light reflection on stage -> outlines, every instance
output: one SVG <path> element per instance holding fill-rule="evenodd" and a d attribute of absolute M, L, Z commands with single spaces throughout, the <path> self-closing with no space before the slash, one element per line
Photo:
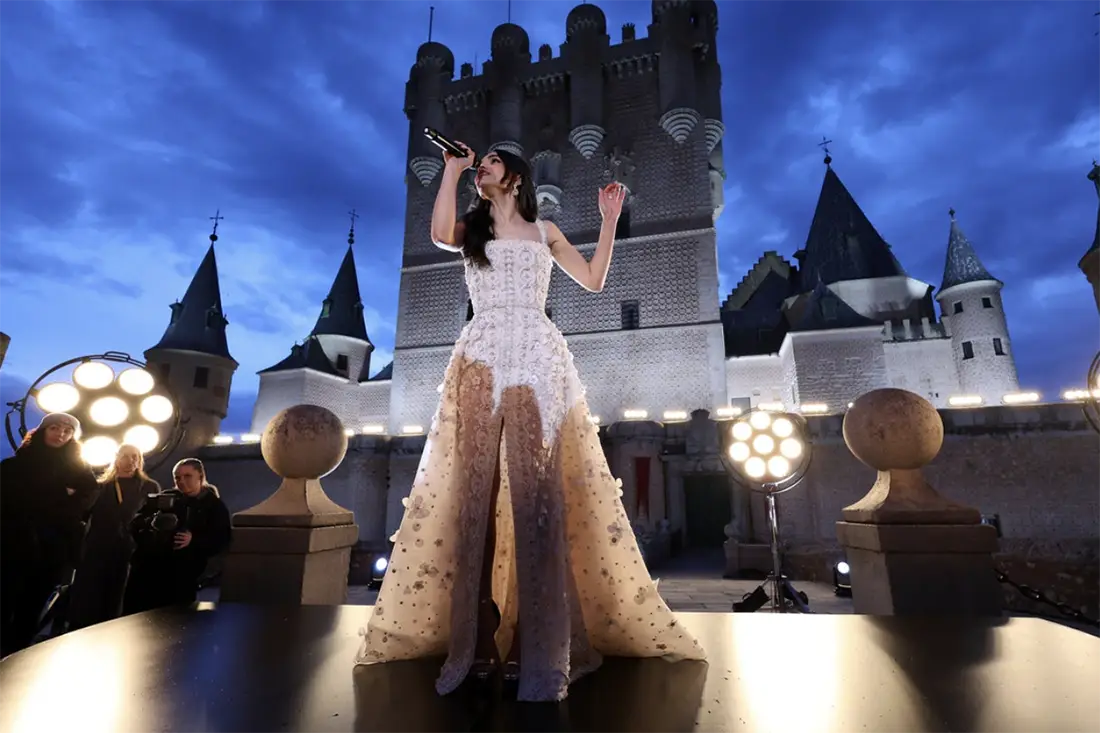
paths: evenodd
<path fill-rule="evenodd" d="M 0 733 L 58 729 L 88 731 L 392 730 L 739 731 L 967 730 L 972 731 L 1100 731 L 1100 638 L 1040 619 L 907 618 L 842 615 L 680 613 L 678 617 L 706 648 L 710 662 L 667 662 L 657 659 L 607 659 L 603 668 L 574 684 L 565 704 L 487 703 L 472 695 L 436 696 L 433 685 L 441 659 L 358 667 L 352 666 L 369 606 L 270 607 L 202 604 L 201 608 L 164 610 L 111 621 L 47 642 L 0 661 Z"/>

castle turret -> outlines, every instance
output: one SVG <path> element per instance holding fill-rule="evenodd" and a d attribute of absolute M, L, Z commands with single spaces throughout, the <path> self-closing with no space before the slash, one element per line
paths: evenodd
<path fill-rule="evenodd" d="M 316 324 L 304 343 L 295 345 L 288 357 L 260 372 L 260 387 L 253 413 L 252 432 L 261 433 L 271 418 L 283 409 L 299 403 L 318 404 L 335 412 L 345 425 L 356 426 L 362 423 L 356 392 L 359 384 L 368 381 L 371 355 L 375 347 L 370 341 L 365 324 L 354 256 L 354 223 L 348 234 L 348 247 L 329 292 L 323 301 Z"/>
<path fill-rule="evenodd" d="M 1100 208 L 1098 208 L 1097 223 L 1093 241 L 1091 246 L 1080 260 L 1078 265 L 1092 286 L 1098 310 L 1100 310 Z M 1100 197 L 1100 166 L 1094 161 L 1088 177 L 1094 183 L 1098 197 Z"/>
<path fill-rule="evenodd" d="M 696 94 L 698 109 L 702 119 L 706 144 L 709 157 L 708 163 L 713 209 L 713 220 L 717 220 L 724 208 L 724 183 L 726 175 L 724 168 L 724 158 L 721 146 L 725 131 L 722 115 L 721 100 L 721 71 L 717 56 L 716 38 L 718 26 L 718 12 L 715 0 L 697 0 L 693 3 L 695 21 L 699 38 L 697 43 Z"/>
<path fill-rule="evenodd" d="M 585 159 L 591 159 L 601 144 L 606 134 L 603 116 L 604 92 L 604 71 L 600 60 L 611 43 L 606 30 L 606 18 L 602 10 L 595 5 L 583 4 L 572 9 L 566 20 L 566 43 L 561 46 L 568 71 L 570 100 L 570 125 L 569 140 Z"/>
<path fill-rule="evenodd" d="M 408 155 L 410 168 L 422 185 L 428 186 L 443 168 L 441 152 L 422 135 L 424 127 L 439 129 L 445 128 L 446 115 L 443 100 L 443 86 L 454 77 L 454 54 L 444 45 L 430 40 L 420 46 L 406 88 L 405 112 L 411 124 Z"/>
<path fill-rule="evenodd" d="M 1002 282 L 993 277 L 980 260 L 972 245 L 956 222 L 954 210 L 950 210 L 951 222 L 943 280 L 936 298 L 940 303 L 942 319 L 952 340 L 953 351 L 962 391 L 969 395 L 981 395 L 985 404 L 1000 404 L 1004 395 L 1018 390 L 1019 383 L 1001 297 Z"/>
<path fill-rule="evenodd" d="M 659 39 L 659 99 L 662 115 L 658 123 L 678 143 L 684 143 L 702 118 L 698 109 L 695 56 L 696 45 L 709 32 L 708 28 L 699 26 L 697 12 L 702 8 L 689 0 L 653 0 L 650 35 Z"/>
<path fill-rule="evenodd" d="M 217 222 L 221 217 L 218 213 L 207 252 L 182 299 L 171 305 L 171 320 L 160 341 L 144 353 L 150 369 L 168 383 L 180 405 L 180 413 L 185 433 L 177 450 L 184 452 L 209 444 L 218 433 L 227 412 L 232 378 L 238 364 L 229 353 L 226 334 L 227 319 L 223 313 L 215 251 Z"/>
<path fill-rule="evenodd" d="M 531 58 L 528 35 L 524 29 L 512 23 L 505 23 L 497 26 L 492 35 L 491 44 L 492 61 L 488 64 L 488 82 L 490 94 L 490 149 L 503 149 L 521 156 L 524 152 L 521 143 L 522 130 L 523 90 L 520 79 L 531 63 Z"/>

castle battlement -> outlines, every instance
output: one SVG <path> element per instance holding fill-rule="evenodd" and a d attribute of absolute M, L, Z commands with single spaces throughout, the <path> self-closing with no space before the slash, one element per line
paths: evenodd
<path fill-rule="evenodd" d="M 927 316 L 919 319 L 911 318 L 888 322 L 883 325 L 883 336 L 885 342 L 904 342 L 951 338 L 942 322 L 932 322 Z"/>

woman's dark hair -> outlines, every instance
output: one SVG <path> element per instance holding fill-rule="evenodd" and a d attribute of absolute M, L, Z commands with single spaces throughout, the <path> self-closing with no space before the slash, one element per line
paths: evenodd
<path fill-rule="evenodd" d="M 462 255 L 479 267 L 487 267 L 491 264 L 486 253 L 486 244 L 495 238 L 490 201 L 480 198 L 475 208 L 461 217 L 465 227 Z M 524 159 L 506 150 L 496 149 L 489 154 L 498 156 L 503 164 L 505 171 L 504 182 L 510 182 L 519 177 L 519 187 L 517 199 L 517 210 L 526 221 L 533 222 L 537 221 L 538 207 L 530 166 Z"/>
<path fill-rule="evenodd" d="M 35 428 L 28 431 L 16 452 L 28 455 L 51 456 L 50 460 L 62 465 L 67 468 L 86 468 L 82 455 L 82 444 L 74 437 L 59 448 L 52 448 L 45 443 L 45 430 Z"/>

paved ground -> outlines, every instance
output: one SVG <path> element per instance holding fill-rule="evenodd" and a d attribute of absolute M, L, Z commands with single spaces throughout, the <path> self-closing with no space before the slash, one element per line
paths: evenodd
<path fill-rule="evenodd" d="M 682 558 L 654 573 L 659 579 L 659 591 L 673 611 L 731 612 L 733 603 L 753 591 L 761 582 L 754 580 L 728 580 L 721 577 L 722 568 L 720 556 L 707 555 Z M 808 596 L 810 610 L 816 613 L 853 613 L 851 598 L 837 598 L 831 585 L 812 583 L 794 583 L 795 588 L 804 592 Z M 348 604 L 369 605 L 374 603 L 378 593 L 363 586 L 350 586 L 348 593 Z M 217 588 L 203 590 L 199 600 L 217 601 Z"/>

